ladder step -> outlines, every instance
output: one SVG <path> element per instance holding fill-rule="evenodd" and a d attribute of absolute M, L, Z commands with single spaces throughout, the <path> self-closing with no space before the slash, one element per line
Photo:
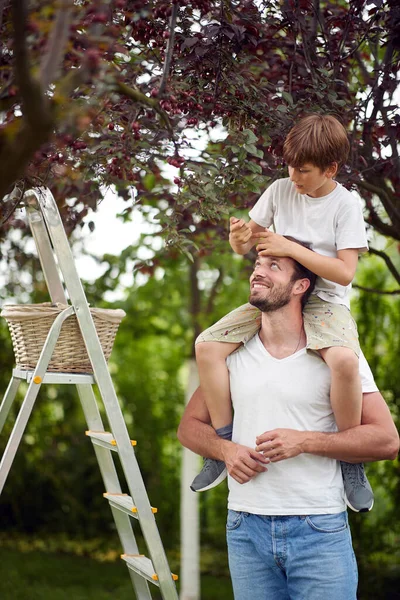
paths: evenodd
<path fill-rule="evenodd" d="M 107 432 L 95 431 L 89 431 L 91 430 L 85 432 L 86 435 L 91 438 L 93 443 L 95 444 L 117 452 L 118 451 L 117 444 L 112 433 Z M 136 440 L 131 440 L 132 447 L 137 445 Z"/>
<path fill-rule="evenodd" d="M 133 504 L 133 500 L 129 495 L 125 494 L 114 494 L 105 492 L 103 495 L 109 502 L 111 505 L 136 518 L 138 518 L 138 512 L 137 507 Z M 157 513 L 158 508 L 151 507 L 151 509 L 154 514 Z"/>
<path fill-rule="evenodd" d="M 158 576 L 155 572 L 152 561 L 143 555 L 122 554 L 121 557 L 127 564 L 129 568 L 156 585 L 159 586 Z M 175 574 L 171 573 L 172 578 L 175 582 L 179 577 Z"/>

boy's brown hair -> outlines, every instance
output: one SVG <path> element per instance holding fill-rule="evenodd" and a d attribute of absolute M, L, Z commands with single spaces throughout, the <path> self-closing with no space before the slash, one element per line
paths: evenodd
<path fill-rule="evenodd" d="M 288 166 L 299 168 L 305 164 L 310 163 L 324 170 L 334 163 L 338 163 L 338 170 L 346 161 L 350 150 L 350 146 L 345 128 L 336 118 L 330 115 L 311 114 L 302 118 L 290 131 L 284 143 L 283 150 L 283 158 Z"/>

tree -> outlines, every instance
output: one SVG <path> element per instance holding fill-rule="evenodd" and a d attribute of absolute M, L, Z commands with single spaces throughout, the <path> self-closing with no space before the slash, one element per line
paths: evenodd
<path fill-rule="evenodd" d="M 364 199 L 368 224 L 385 236 L 400 240 L 400 195 L 397 142 L 400 126 L 394 98 L 398 83 L 400 9 L 395 1 L 338 2 L 302 0 L 265 1 L 203 0 L 150 1 L 144 5 L 136 0 L 107 0 L 55 3 L 21 0 L 2 2 L 1 32 L 3 40 L 0 102 L 3 118 L 0 141 L 0 196 L 15 189 L 2 205 L 3 221 L 2 234 L 24 224 L 12 214 L 20 199 L 20 188 L 12 186 L 22 178 L 21 186 L 46 182 L 57 196 L 67 230 L 73 230 L 102 197 L 102 186 L 114 184 L 127 203 L 125 219 L 135 204 L 145 212 L 148 204 L 159 208 L 159 221 L 168 240 L 185 248 L 193 229 L 198 230 L 209 220 L 218 221 L 233 201 L 243 206 L 251 204 L 270 179 L 280 175 L 282 165 L 280 155 L 283 139 L 296 117 L 307 110 L 336 113 L 350 129 L 352 156 L 341 181 L 357 189 Z M 209 144 L 204 151 L 190 154 L 192 141 L 222 129 L 226 138 Z M 177 169 L 174 189 L 162 174 L 166 163 Z M 384 258 L 400 283 L 400 274 L 386 254 Z"/>

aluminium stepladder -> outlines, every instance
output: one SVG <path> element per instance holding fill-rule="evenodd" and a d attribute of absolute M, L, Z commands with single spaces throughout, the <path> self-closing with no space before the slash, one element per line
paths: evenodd
<path fill-rule="evenodd" d="M 87 435 L 91 438 L 106 491 L 104 495 L 109 503 L 123 550 L 122 558 L 126 562 L 137 600 L 151 600 L 152 596 L 148 585 L 148 581 L 158 586 L 163 600 L 179 600 L 175 584 L 176 576 L 171 574 L 154 515 L 156 510 L 151 507 L 133 447 L 136 443 L 130 440 L 101 346 L 55 200 L 48 188 L 35 188 L 25 193 L 24 198 L 30 226 L 36 245 L 43 272 L 52 302 L 67 305 L 69 296 L 70 305 L 57 316 L 50 330 L 35 369 L 31 372 L 15 368 L 0 408 L 0 433 L 9 412 L 21 381 L 25 380 L 29 385 L 0 463 L 0 495 L 3 488 L 38 394 L 42 384 L 75 384 L 88 427 Z M 93 370 L 93 374 L 59 373 L 46 372 L 63 323 L 72 313 L 76 316 Z M 131 522 L 132 517 L 137 518 L 151 558 L 140 555 L 138 549 Z M 111 451 L 118 452 L 130 495 L 123 495 Z M 98 386 L 111 431 L 105 431 L 93 387 L 94 383 Z"/>

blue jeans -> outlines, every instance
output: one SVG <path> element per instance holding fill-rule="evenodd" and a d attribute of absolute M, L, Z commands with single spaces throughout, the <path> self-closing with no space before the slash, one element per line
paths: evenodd
<path fill-rule="evenodd" d="M 357 580 L 357 567 L 351 540 L 351 536 L 346 513 L 300 516 L 266 516 L 228 510 L 227 535 L 229 564 L 235 600 L 356 600 Z"/>

